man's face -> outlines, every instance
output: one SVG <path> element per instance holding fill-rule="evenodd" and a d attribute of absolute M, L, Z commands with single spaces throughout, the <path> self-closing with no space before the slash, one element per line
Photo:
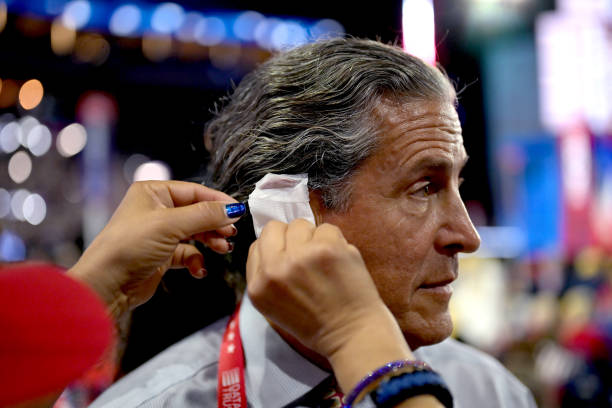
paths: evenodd
<path fill-rule="evenodd" d="M 467 159 L 457 115 L 452 103 L 422 102 L 405 105 L 380 104 L 376 113 L 382 121 L 381 143 L 376 151 L 360 165 L 352 179 L 352 192 L 349 209 L 342 213 L 326 209 L 321 213 L 322 221 L 339 226 L 348 241 L 360 250 L 382 298 L 396 318 L 410 346 L 414 348 L 438 342 L 449 336 L 453 327 L 447 307 L 452 291 L 449 285 L 457 276 L 458 252 L 474 252 L 481 243 L 459 194 L 460 173 Z"/>

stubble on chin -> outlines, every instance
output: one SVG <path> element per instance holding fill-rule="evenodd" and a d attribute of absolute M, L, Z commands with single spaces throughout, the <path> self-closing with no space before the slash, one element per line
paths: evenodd
<path fill-rule="evenodd" d="M 397 319 L 405 339 L 408 344 L 413 351 L 420 347 L 440 343 L 451 335 L 453 330 L 453 322 L 448 311 L 435 318 L 426 319 L 419 315 L 408 313 L 401 318 Z"/>

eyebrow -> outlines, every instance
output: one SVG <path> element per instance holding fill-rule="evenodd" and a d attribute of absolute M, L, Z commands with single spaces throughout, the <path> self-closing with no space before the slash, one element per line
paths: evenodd
<path fill-rule="evenodd" d="M 411 171 L 419 171 L 423 170 L 436 171 L 448 171 L 452 169 L 453 163 L 449 160 L 445 158 L 439 157 L 435 157 L 427 156 L 417 160 L 417 161 L 408 165 L 407 168 Z M 466 154 L 463 160 L 459 164 L 459 172 L 461 172 L 465 167 L 470 157 Z"/>

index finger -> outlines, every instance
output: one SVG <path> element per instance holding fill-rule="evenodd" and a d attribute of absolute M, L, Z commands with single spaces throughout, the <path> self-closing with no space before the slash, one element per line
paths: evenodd
<path fill-rule="evenodd" d="M 172 202 L 172 206 L 177 207 L 193 204 L 204 201 L 217 201 L 231 203 L 237 202 L 234 198 L 222 192 L 202 185 L 197 183 L 172 180 L 170 181 L 149 182 L 151 188 L 155 190 L 159 197 L 164 196 Z M 166 203 L 168 206 L 170 203 Z"/>
<path fill-rule="evenodd" d="M 187 205 L 203 201 L 218 201 L 234 203 L 238 201 L 222 192 L 197 183 L 177 181 L 172 181 L 169 185 L 169 191 L 175 206 Z"/>

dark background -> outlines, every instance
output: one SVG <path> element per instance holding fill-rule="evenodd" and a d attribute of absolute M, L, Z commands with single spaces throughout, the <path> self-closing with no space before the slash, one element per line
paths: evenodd
<path fill-rule="evenodd" d="M 208 154 L 203 146 L 202 133 L 205 122 L 211 117 L 210 110 L 216 100 L 230 91 L 232 81 L 237 83 L 246 70 L 239 68 L 230 72 L 214 71 L 221 78 L 216 83 L 210 80 L 211 67 L 207 61 L 184 61 L 174 57 L 157 63 L 145 59 L 137 45 L 131 48 L 124 40 L 104 35 L 111 45 L 111 53 L 107 61 L 99 66 L 77 62 L 70 56 L 58 57 L 51 51 L 48 34 L 24 36 L 14 19 L 10 19 L 0 38 L 0 77 L 20 79 L 38 78 L 44 84 L 46 95 L 57 95 L 51 116 L 72 120 L 79 97 L 88 90 L 101 90 L 114 96 L 119 110 L 113 140 L 115 152 L 126 157 L 133 153 L 140 153 L 169 164 L 174 179 L 197 179 L 201 174 Z M 232 310 L 234 298 L 220 276 L 210 276 L 204 281 L 193 281 L 184 270 L 169 274 L 152 301 L 136 310 L 123 368 L 126 373 L 172 343 Z M 484 126 L 481 85 L 477 56 L 464 47 L 460 2 L 436 0 L 437 27 L 444 27 L 437 32 L 439 60 L 459 89 L 465 88 L 460 96 L 459 112 L 463 127 L 466 148 L 471 158 L 464 172 L 465 182 L 462 188 L 465 200 L 480 203 L 485 212 L 482 224 L 493 217 L 486 158 L 487 147 Z M 213 10 L 255 10 L 265 15 L 336 19 L 343 25 L 347 34 L 359 37 L 376 38 L 386 42 L 401 42 L 401 1 L 377 1 L 371 4 L 351 1 L 310 0 L 306 2 L 279 1 L 206 1 L 180 0 L 180 4 L 186 9 Z M 49 22 L 30 18 L 26 24 L 46 26 Z"/>
<path fill-rule="evenodd" d="M 110 58 L 100 66 L 75 62 L 70 56 L 58 57 L 51 51 L 48 35 L 23 39 L 23 35 L 10 21 L 0 39 L 0 63 L 2 67 L 2 76 L 26 79 L 35 77 L 44 82 L 47 94 L 63 95 L 54 108 L 60 115 L 73 116 L 75 103 L 84 91 L 93 89 L 107 92 L 115 96 L 119 109 L 119 119 L 116 125 L 114 141 L 117 151 L 126 154 L 137 152 L 170 164 L 174 178 L 183 179 L 196 177 L 200 174 L 206 155 L 201 136 L 204 123 L 211 117 L 210 110 L 217 99 L 229 92 L 231 81 L 238 82 L 245 71 L 239 68 L 231 72 L 219 72 L 221 85 L 216 85 L 209 80 L 210 65 L 205 61 L 186 62 L 173 58 L 157 63 L 147 60 L 137 48 L 117 47 L 118 40 L 107 37 L 112 46 Z M 470 161 L 465 171 L 466 182 L 463 187 L 464 199 L 481 202 L 490 220 L 492 213 L 490 191 L 487 177 L 486 148 L 478 61 L 462 44 L 463 30 L 456 17 L 461 15 L 460 2 L 436 1 L 438 27 L 444 27 L 437 32 L 439 60 L 459 89 L 467 88 L 461 93 L 459 111 Z M 401 1 L 378 1 L 373 5 L 344 1 L 323 1 L 293 2 L 259 1 L 255 4 L 245 1 L 189 1 L 180 1 L 184 8 L 245 10 L 254 8 L 265 15 L 289 16 L 336 19 L 344 26 L 346 33 L 357 37 L 378 38 L 386 42 L 401 42 Z"/>

